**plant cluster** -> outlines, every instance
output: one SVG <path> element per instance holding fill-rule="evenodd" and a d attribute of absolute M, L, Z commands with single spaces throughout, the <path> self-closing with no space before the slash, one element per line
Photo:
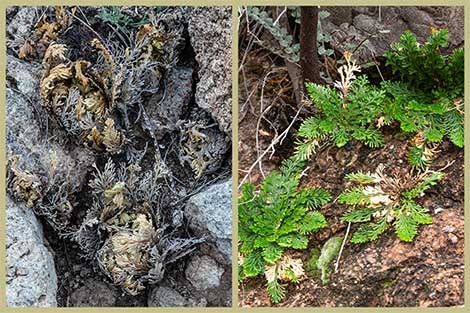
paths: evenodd
<path fill-rule="evenodd" d="M 170 64 L 174 57 L 169 48 L 175 45 L 174 41 L 178 41 L 176 34 L 165 34 L 160 31 L 158 26 L 151 24 L 145 24 L 136 32 L 134 45 L 121 53 L 112 52 L 98 38 L 94 38 L 89 44 L 96 49 L 99 56 L 96 65 L 84 60 L 70 61 L 66 55 L 68 51 L 66 45 L 53 43 L 47 49 L 42 62 L 44 70 L 43 78 L 40 83 L 40 95 L 46 108 L 70 136 L 77 137 L 78 141 L 97 151 L 105 151 L 112 154 L 120 153 L 133 135 L 133 127 L 129 120 L 129 111 L 141 109 L 143 93 L 157 92 L 159 88 L 159 80 L 166 66 Z M 122 125 L 115 116 L 118 111 L 124 117 Z"/>
<path fill-rule="evenodd" d="M 112 160 L 108 160 L 103 171 L 96 168 L 93 179 L 90 180 L 89 185 L 94 195 L 93 205 L 87 212 L 87 226 L 78 230 L 78 237 L 92 228 L 105 234 L 105 241 L 94 254 L 96 254 L 101 268 L 111 279 L 114 283 L 119 285 L 130 294 L 136 295 L 145 289 L 144 282 L 149 281 L 156 283 L 162 280 L 166 265 L 175 261 L 193 251 L 195 244 L 202 242 L 202 239 L 190 239 L 174 238 L 172 231 L 168 232 L 169 224 L 165 222 L 159 204 L 160 192 L 169 173 L 163 164 L 156 160 L 153 169 L 145 172 L 137 165 L 132 164 L 126 167 L 116 168 Z"/>
<path fill-rule="evenodd" d="M 39 83 L 38 97 L 52 126 L 48 130 L 66 138 L 37 149 L 38 166 L 22 163 L 19 156 L 9 152 L 7 168 L 7 187 L 10 194 L 42 216 L 60 237 L 77 243 L 83 256 L 97 267 L 128 294 L 135 295 L 144 292 L 146 285 L 159 283 L 164 277 L 166 267 L 192 252 L 205 238 L 194 238 L 181 231 L 182 219 L 181 189 L 176 186 L 174 169 L 183 172 L 185 163 L 189 163 L 196 175 L 188 174 L 190 187 L 198 186 L 197 179 L 220 169 L 220 151 L 227 146 L 224 135 L 215 130 L 218 126 L 200 118 L 204 113 L 191 111 L 190 120 L 179 120 L 174 134 L 176 138 L 166 150 L 158 144 L 156 130 L 146 111 L 146 105 L 153 94 L 163 96 L 168 72 L 176 63 L 183 39 L 183 23 L 180 8 L 168 9 L 143 24 L 131 24 L 117 8 L 101 12 L 100 18 L 107 23 L 115 22 L 127 26 L 129 46 L 119 40 L 103 40 L 98 31 L 92 31 L 93 39 L 81 45 L 93 53 L 73 57 L 73 46 L 69 47 L 61 37 L 63 27 L 77 27 L 73 14 L 77 9 L 57 7 L 55 13 L 57 22 L 48 22 L 47 11 L 32 38 L 43 38 L 29 50 L 24 47 L 19 50 L 19 57 L 40 59 L 44 71 Z M 71 150 L 80 150 L 90 161 L 83 172 L 70 174 L 70 168 L 82 161 L 69 156 L 56 156 L 47 147 L 61 143 Z M 168 166 L 168 153 L 176 162 L 180 158 L 180 165 Z M 43 35 L 42 27 L 55 35 Z M 45 47 L 41 54 L 39 43 Z M 75 175 L 84 175 L 79 180 Z"/>
<path fill-rule="evenodd" d="M 353 138 L 374 149 L 383 145 L 383 136 L 379 128 L 397 121 L 402 131 L 413 135 L 408 158 L 409 162 L 414 168 L 423 169 L 430 163 L 437 152 L 437 145 L 446 135 L 457 147 L 463 147 L 464 143 L 463 58 L 463 49 L 455 49 L 450 56 L 441 55 L 440 48 L 447 47 L 448 31 L 444 30 L 435 30 L 424 45 L 420 46 L 412 33 L 406 32 L 402 35 L 400 41 L 391 45 L 391 49 L 385 54 L 387 64 L 391 66 L 393 71 L 400 74 L 401 81 L 383 81 L 379 87 L 370 84 L 366 76 L 356 77 L 355 73 L 360 71 L 349 52 L 345 52 L 344 57 L 347 62 L 338 69 L 341 80 L 336 82 L 333 87 L 310 83 L 306 83 L 307 91 L 319 114 L 306 119 L 300 127 L 298 134 L 300 140 L 296 150 L 301 159 L 308 159 L 323 141 L 333 141 L 337 147 L 342 147 Z"/>
<path fill-rule="evenodd" d="M 143 18 L 136 21 L 132 18 L 127 15 L 122 13 L 120 8 L 112 6 L 114 7 L 102 7 L 96 17 L 100 19 L 105 23 L 113 25 L 119 30 L 123 33 L 128 34 L 132 32 L 132 28 L 138 28 L 143 25 L 148 24 L 149 22 L 148 18 Z"/>
<path fill-rule="evenodd" d="M 321 188 L 310 188 L 298 189 L 304 163 L 293 157 L 285 161 L 279 173 L 273 172 L 262 182 L 259 192 L 255 194 L 255 186 L 251 184 L 244 184 L 239 203 L 239 228 L 240 252 L 242 256 L 242 261 L 240 267 L 240 279 L 264 274 L 267 281 L 267 290 L 273 302 L 279 302 L 283 295 L 283 285 L 280 284 L 279 280 L 296 282 L 303 273 L 302 261 L 291 257 L 287 251 L 289 249 L 306 249 L 308 242 L 308 234 L 326 227 L 325 217 L 319 212 L 315 211 L 331 200 L 330 194 Z"/>
<path fill-rule="evenodd" d="M 320 146 L 330 143 L 342 148 L 353 138 L 371 148 L 378 148 L 384 145 L 384 137 L 381 131 L 382 127 L 395 123 L 403 133 L 411 137 L 408 158 L 411 168 L 396 169 L 391 173 L 385 173 L 384 165 L 379 165 L 374 173 L 355 172 L 345 176 L 356 185 L 343 191 L 337 199 L 337 203 L 349 206 L 349 210 L 341 216 L 341 221 L 362 224 L 354 233 L 350 242 L 358 244 L 375 240 L 388 229 L 393 227 L 399 239 L 406 242 L 412 241 L 418 233 L 419 225 L 432 223 L 432 218 L 427 209 L 417 202 L 432 187 L 444 178 L 444 172 L 430 170 L 429 166 L 438 149 L 438 145 L 446 137 L 456 146 L 461 148 L 464 144 L 464 100 L 464 49 L 456 49 L 449 55 L 443 55 L 443 49 L 447 47 L 448 30 L 434 30 L 425 43 L 420 45 L 412 33 L 406 31 L 385 55 L 387 63 L 398 77 L 399 81 L 384 81 L 378 86 L 372 85 L 365 75 L 356 76 L 361 70 L 347 50 L 344 54 L 345 61 L 338 71 L 340 79 L 331 86 L 306 82 L 306 89 L 317 113 L 306 119 L 299 128 L 295 155 L 286 161 L 281 168 L 281 173 L 272 173 L 261 182 L 259 194 L 255 194 L 255 186 L 248 184 L 242 185 L 242 193 L 239 199 L 239 250 L 241 254 L 240 279 L 265 274 L 267 282 L 267 289 L 273 303 L 278 302 L 283 298 L 283 290 L 277 279 L 296 282 L 305 271 L 314 276 L 321 272 L 322 283 L 327 283 L 331 263 L 340 250 L 342 238 L 334 237 L 326 242 L 321 252 L 314 247 L 304 269 L 300 259 L 293 258 L 284 248 L 305 249 L 308 245 L 302 216 L 315 216 L 315 223 L 306 223 L 310 232 L 326 226 L 326 222 L 320 214 L 305 210 L 309 208 L 317 209 L 331 200 L 328 192 L 321 189 L 298 189 L 299 179 L 302 168 L 302 162 L 310 158 Z M 302 224 L 289 221 L 295 215 Z"/>
<path fill-rule="evenodd" d="M 438 144 L 446 137 L 456 146 L 462 148 L 464 143 L 464 48 L 455 49 L 450 55 L 443 55 L 441 51 L 448 46 L 448 29 L 439 30 L 433 29 L 432 34 L 424 44 L 420 45 L 413 34 L 408 31 L 401 36 L 400 41 L 391 45 L 391 49 L 385 53 L 387 64 L 391 66 L 392 70 L 400 75 L 400 82 L 383 82 L 382 87 L 386 92 L 390 101 L 384 112 L 400 123 L 401 130 L 406 133 L 414 133 L 415 137 L 411 140 L 408 160 L 413 167 L 422 169 L 430 163 L 437 150 Z"/>
<path fill-rule="evenodd" d="M 315 151 L 322 141 L 331 140 L 339 147 L 346 145 L 352 138 L 364 142 L 368 147 L 376 148 L 383 145 L 383 136 L 378 129 L 383 121 L 381 114 L 385 96 L 384 92 L 370 84 L 366 76 L 356 77 L 355 73 L 361 70 L 351 58 L 351 54 L 345 53 L 346 64 L 341 66 L 339 70 L 341 81 L 336 82 L 334 88 L 313 83 L 306 83 L 306 89 L 319 112 L 318 116 L 313 116 L 305 120 L 299 128 L 298 135 L 300 139 L 297 148 L 297 155 L 302 159 L 308 159 Z"/>
<path fill-rule="evenodd" d="M 347 205 L 354 208 L 342 216 L 342 221 L 357 223 L 368 223 L 360 227 L 354 234 L 351 240 L 354 244 L 375 240 L 393 224 L 397 235 L 401 240 L 409 242 L 417 235 L 419 224 L 428 224 L 432 223 L 432 218 L 424 207 L 414 201 L 415 199 L 424 196 L 424 192 L 443 178 L 445 174 L 441 172 L 428 171 L 415 175 L 408 173 L 402 173 L 389 176 L 384 173 L 384 166 L 380 165 L 373 174 L 359 172 L 346 175 L 350 181 L 357 182 L 359 186 L 347 189 L 341 193 L 338 199 L 338 203 Z"/>

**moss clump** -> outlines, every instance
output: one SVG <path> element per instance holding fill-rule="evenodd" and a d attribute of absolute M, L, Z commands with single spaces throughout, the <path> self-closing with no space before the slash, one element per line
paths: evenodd
<path fill-rule="evenodd" d="M 323 284 L 327 284 L 329 280 L 330 266 L 331 262 L 338 256 L 343 239 L 342 237 L 332 237 L 326 241 L 322 248 L 320 256 L 317 262 L 318 269 L 322 270 L 321 271 L 321 279 Z"/>

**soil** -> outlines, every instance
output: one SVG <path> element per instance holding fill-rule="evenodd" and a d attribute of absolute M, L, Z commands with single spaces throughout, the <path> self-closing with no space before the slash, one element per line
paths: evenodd
<path fill-rule="evenodd" d="M 338 271 L 331 274 L 329 283 L 323 286 L 320 279 L 304 275 L 297 284 L 287 283 L 283 300 L 277 305 L 272 304 L 266 291 L 264 276 L 245 280 L 239 284 L 239 305 L 243 307 L 309 307 L 313 306 L 334 307 L 355 307 L 462 306 L 463 302 L 464 254 L 464 151 L 446 140 L 440 144 L 439 153 L 431 165 L 430 170 L 438 170 L 450 164 L 445 170 L 445 178 L 416 201 L 428 209 L 433 218 L 433 224 L 420 226 L 416 238 L 410 243 L 401 242 L 390 228 L 376 241 L 365 244 L 346 244 L 342 253 Z M 295 133 L 302 119 L 311 114 L 314 108 L 308 107 L 301 110 L 287 137 L 263 158 L 262 166 L 257 165 L 249 172 L 250 168 L 277 135 L 289 126 L 299 108 L 294 99 L 287 70 L 280 59 L 269 52 L 254 45 L 246 52 L 248 38 L 242 31 L 239 60 L 246 60 L 240 72 L 239 95 L 239 182 L 246 178 L 247 182 L 259 184 L 263 177 L 280 166 L 281 161 L 293 154 L 296 140 Z M 346 146 L 340 149 L 330 145 L 323 148 L 310 158 L 301 186 L 320 186 L 328 190 L 334 199 L 351 184 L 345 178 L 346 174 L 360 170 L 373 172 L 379 164 L 384 164 L 386 172 L 411 171 L 406 155 L 410 138 L 400 133 L 398 125 L 393 124 L 382 129 L 385 137 L 385 146 L 379 149 L 372 149 L 355 140 L 350 141 Z M 321 247 L 329 237 L 345 235 L 347 223 L 339 221 L 339 217 L 348 209 L 334 202 L 320 209 L 328 221 L 328 228 L 311 235 L 308 249 L 290 252 L 306 261 L 311 249 Z M 257 126 L 263 108 L 272 105 L 272 109 L 259 124 L 260 141 L 256 142 Z M 278 73 L 275 78 L 265 76 L 274 69 Z M 379 64 L 382 74 L 390 72 L 383 64 Z M 349 238 L 358 226 L 352 225 Z"/>
<path fill-rule="evenodd" d="M 78 245 L 74 242 L 58 235 L 45 219 L 40 217 L 44 230 L 45 241 L 54 256 L 58 284 L 57 301 L 58 307 L 83 306 L 148 307 L 148 295 L 151 290 L 151 286 L 138 296 L 132 296 L 123 291 L 119 286 L 115 286 L 110 280 L 100 269 L 96 261 L 85 258 Z M 176 205 L 180 208 L 184 208 L 185 203 L 189 197 L 217 180 L 223 179 L 231 175 L 231 148 L 213 151 L 214 158 L 220 159 L 218 167 L 197 178 L 187 162 L 183 164 L 179 157 L 178 136 L 173 133 L 168 133 L 159 138 L 159 148 L 175 179 L 173 195 L 161 197 L 162 205 L 166 209 Z M 95 31 L 103 38 L 109 38 L 109 34 L 113 33 L 113 29 L 95 17 L 99 10 L 93 7 L 81 8 L 94 31 L 75 20 L 70 28 L 59 36 L 56 42 L 66 44 L 70 51 L 71 60 L 87 58 L 97 53 L 90 53 L 88 41 L 96 37 Z M 195 121 L 203 121 L 208 125 L 217 125 L 210 115 L 197 106 L 194 95 L 198 81 L 198 66 L 186 29 L 183 34 L 184 39 L 179 51 L 177 67 L 192 68 L 193 74 L 189 103 L 182 108 L 180 119 Z M 184 279 L 184 269 L 190 255 L 165 268 L 165 280 L 161 283 L 175 287 L 189 285 Z M 84 203 L 91 204 L 90 191 L 85 184 L 81 191 L 74 195 Z M 186 238 L 194 236 L 183 221 L 183 226 L 174 234 Z M 147 154 L 140 165 L 144 170 L 153 167 L 153 155 Z M 100 169 L 106 163 L 107 157 L 96 155 L 96 163 Z M 84 211 L 75 210 L 73 214 L 77 222 L 83 219 Z M 208 300 L 206 306 L 217 306 L 220 299 Z M 145 144 L 145 134 L 139 134 L 142 138 L 138 138 L 142 150 Z M 137 12 L 137 19 L 144 8 L 135 9 L 131 8 L 128 12 Z M 8 53 L 17 56 L 17 52 L 9 48 Z M 10 20 L 14 15 L 15 10 L 11 9 L 9 13 Z M 167 96 L 172 97 L 173 90 L 167 90 Z M 215 131 L 217 136 L 225 138 L 222 133 Z M 91 171 L 83 174 L 91 178 Z M 52 10 L 46 14 L 54 15 Z M 231 276 L 230 271 L 225 274 Z M 75 144 L 69 142 L 65 144 Z"/>

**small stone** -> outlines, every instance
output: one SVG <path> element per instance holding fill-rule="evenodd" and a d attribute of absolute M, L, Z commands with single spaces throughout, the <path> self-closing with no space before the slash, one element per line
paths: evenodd
<path fill-rule="evenodd" d="M 116 299 L 114 291 L 106 284 L 102 282 L 95 280 L 90 279 L 84 285 L 73 292 L 70 296 L 70 302 L 71 306 L 76 307 L 111 307 L 115 305 Z"/>
<path fill-rule="evenodd" d="M 453 233 L 455 231 L 455 227 L 451 226 L 452 225 L 448 225 L 444 227 L 443 230 L 444 232 Z"/>
<path fill-rule="evenodd" d="M 196 289 L 200 290 L 204 290 L 219 287 L 221 277 L 224 271 L 217 263 L 215 260 L 208 256 L 196 256 L 191 259 L 188 265 L 185 272 L 187 278 Z"/>
<path fill-rule="evenodd" d="M 449 238 L 452 243 L 455 244 L 457 243 L 459 239 L 458 238 L 457 236 L 453 234 L 449 234 Z"/>
<path fill-rule="evenodd" d="M 161 287 L 157 287 L 153 289 L 150 293 L 148 300 L 148 307 L 185 307 L 188 303 L 184 297 L 175 290 L 167 287 Z"/>

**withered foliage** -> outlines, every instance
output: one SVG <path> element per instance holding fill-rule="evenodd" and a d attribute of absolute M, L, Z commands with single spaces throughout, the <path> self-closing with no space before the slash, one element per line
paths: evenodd
<path fill-rule="evenodd" d="M 42 195 L 43 184 L 38 176 L 25 170 L 20 169 L 18 164 L 19 160 L 19 156 L 14 155 L 8 158 L 7 162 L 7 166 L 9 169 L 9 176 L 7 180 L 8 188 L 14 197 L 18 199 L 26 202 L 27 207 L 32 207 L 41 199 Z"/>
<path fill-rule="evenodd" d="M 180 9 L 166 10 L 149 16 L 149 22 L 126 32 L 126 39 L 115 34 L 107 39 L 98 31 L 89 31 L 93 39 L 80 43 L 81 49 L 91 51 L 90 55 L 77 54 L 77 47 L 62 38 L 64 31 L 68 34 L 75 31 L 88 21 L 76 18 L 75 13 L 81 8 L 68 8 L 56 7 L 55 20 L 45 13 L 33 35 L 20 49 L 18 57 L 28 60 L 42 60 L 42 72 L 38 93 L 52 126 L 47 135 L 53 138 L 58 132 L 61 144 L 66 141 L 68 154 L 75 147 L 95 160 L 94 165 L 86 165 L 78 186 L 70 184 L 77 174 L 66 170 L 69 165 L 59 164 L 46 148 L 37 153 L 46 155 L 47 160 L 39 160 L 41 170 L 22 166 L 19 156 L 10 156 L 8 166 L 8 192 L 18 200 L 23 201 L 47 222 L 60 237 L 77 243 L 82 256 L 93 264 L 130 295 L 136 295 L 144 291 L 147 285 L 160 282 L 164 277 L 167 266 L 194 251 L 205 238 L 195 238 L 180 229 L 183 224 L 182 212 L 188 183 L 175 180 L 174 168 L 181 172 L 188 164 L 194 172 L 190 179 L 196 181 L 220 168 L 221 156 L 228 150 L 228 144 L 216 125 L 197 114 L 179 122 L 175 138 L 164 151 L 157 141 L 156 129 L 145 109 L 152 95 L 166 93 L 166 72 L 176 65 L 183 40 L 183 24 Z M 169 154 L 177 161 L 175 166 L 167 160 Z M 92 29 L 90 24 L 83 29 Z"/>
<path fill-rule="evenodd" d="M 55 8 L 55 21 L 49 21 L 47 15 L 43 15 L 41 20 L 38 22 L 36 30 L 30 38 L 26 39 L 22 47 L 20 47 L 18 54 L 18 58 L 29 60 L 34 56 L 38 57 L 42 57 L 50 43 L 57 39 L 59 35 L 67 29 L 71 25 L 72 21 L 71 15 L 73 15 L 76 9 L 72 7 L 70 15 L 63 7 L 59 6 Z"/>
<path fill-rule="evenodd" d="M 96 224 L 102 233 L 107 233 L 105 243 L 99 249 L 96 254 L 101 268 L 112 280 L 130 294 L 135 295 L 145 289 L 144 282 L 151 280 L 154 284 L 162 280 L 166 265 L 191 252 L 196 244 L 202 241 L 202 239 L 191 239 L 173 238 L 172 231 L 168 231 L 170 225 L 165 221 L 164 214 L 161 210 L 159 203 L 160 192 L 164 189 L 167 172 L 163 170 L 160 161 L 156 161 L 153 169 L 144 173 L 138 165 L 117 168 L 110 159 L 106 164 L 103 173 L 96 168 L 94 177 L 89 184 L 95 196 L 95 206 L 90 209 L 88 215 L 98 217 Z"/>

